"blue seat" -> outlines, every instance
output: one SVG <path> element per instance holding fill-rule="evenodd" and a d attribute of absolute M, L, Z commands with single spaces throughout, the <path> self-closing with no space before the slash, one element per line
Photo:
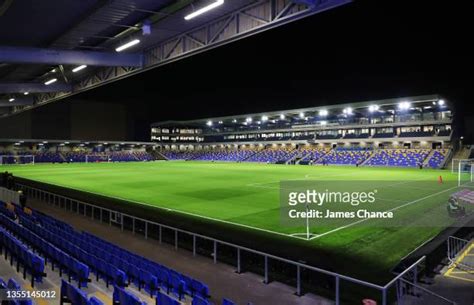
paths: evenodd
<path fill-rule="evenodd" d="M 103 305 L 103 303 L 98 299 L 92 296 L 89 301 L 87 298 L 87 294 L 64 280 L 61 280 L 60 297 L 60 304 L 66 303 L 70 303 L 73 305 Z"/>
<path fill-rule="evenodd" d="M 186 286 L 184 279 L 183 281 L 180 275 L 176 273 L 171 273 L 170 276 L 170 281 L 172 289 L 173 294 L 175 294 L 179 299 L 180 300 L 183 298 L 186 290 L 185 286 Z"/>
<path fill-rule="evenodd" d="M 157 277 L 145 270 L 140 269 L 139 272 L 139 290 L 141 290 L 142 286 L 143 285 L 145 289 L 146 290 L 150 293 L 150 297 L 152 297 L 153 296 L 155 291 L 159 289 Z"/>
<path fill-rule="evenodd" d="M 7 288 L 7 284 L 5 283 L 3 279 L 0 278 L 0 289 L 6 289 Z"/>
<path fill-rule="evenodd" d="M 18 290 L 21 288 L 19 284 L 13 279 L 9 279 L 7 284 L 7 288 L 9 289 Z"/>
<path fill-rule="evenodd" d="M 180 303 L 176 300 L 172 298 L 165 294 L 158 291 L 157 293 L 156 300 L 156 305 L 180 305 Z"/>
<path fill-rule="evenodd" d="M 113 300 L 113 304 L 122 305 L 146 305 L 146 303 L 141 301 L 134 295 L 128 292 L 122 288 L 115 286 L 114 285 Z"/>

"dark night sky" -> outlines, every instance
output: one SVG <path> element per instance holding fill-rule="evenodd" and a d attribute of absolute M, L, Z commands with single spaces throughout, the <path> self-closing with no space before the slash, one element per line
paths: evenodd
<path fill-rule="evenodd" d="M 146 115 L 140 126 L 146 126 L 149 122 L 170 119 L 185 119 L 265 111 L 412 95 L 438 93 L 455 103 L 461 118 L 474 114 L 472 103 L 473 69 L 473 1 L 462 0 L 450 2 L 377 0 L 379 1 L 359 1 L 258 35 L 130 78 L 81 95 L 81 98 L 120 101 L 142 107 Z"/>

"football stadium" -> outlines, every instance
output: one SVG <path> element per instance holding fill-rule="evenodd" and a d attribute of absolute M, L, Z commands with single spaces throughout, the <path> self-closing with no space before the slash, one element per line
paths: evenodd
<path fill-rule="evenodd" d="M 1 304 L 188 305 L 425 304 L 465 305 L 474 303 L 474 148 L 472 144 L 472 109 L 458 92 L 464 81 L 428 78 L 418 82 L 417 76 L 400 68 L 409 60 L 420 63 L 426 55 L 397 54 L 401 58 L 378 71 L 379 63 L 362 68 L 370 73 L 362 82 L 372 80 L 382 93 L 360 94 L 365 88 L 354 89 L 349 83 L 359 84 L 361 75 L 351 75 L 351 65 L 343 59 L 339 66 L 346 80 L 332 80 L 333 63 L 296 58 L 301 54 L 327 54 L 308 43 L 302 51 L 290 43 L 278 51 L 275 44 L 304 35 L 303 27 L 331 27 L 342 20 L 357 20 L 374 12 L 377 19 L 387 13 L 374 3 L 361 4 L 343 0 L 189 0 L 169 1 L 127 0 L 63 2 L 5 1 L 0 2 L 0 295 Z M 407 28 L 419 26 L 419 13 L 406 14 Z M 274 59 L 290 54 L 296 59 L 273 67 Z M 338 53 L 338 47 L 329 45 L 336 31 L 320 38 Z M 275 50 L 275 57 L 256 51 L 260 48 Z M 357 25 L 345 38 L 361 34 Z M 187 84 L 185 73 L 193 75 L 194 86 Z M 50 20 L 43 17 L 54 10 L 59 14 Z M 398 82 L 404 77 L 414 79 L 410 85 Z M 256 83 L 243 80 L 249 71 Z M 22 14 L 26 9 L 32 10 L 27 21 Z M 224 73 L 227 69 L 236 71 L 233 78 Z M 445 49 L 433 54 L 439 61 Z M 394 2 L 390 8 L 406 12 Z M 34 36 L 32 27 L 43 29 Z"/>

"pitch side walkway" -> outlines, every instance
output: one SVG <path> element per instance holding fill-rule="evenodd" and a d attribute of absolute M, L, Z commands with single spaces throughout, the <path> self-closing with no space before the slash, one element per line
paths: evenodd
<path fill-rule="evenodd" d="M 299 297 L 295 295 L 295 288 L 274 281 L 267 285 L 262 282 L 262 277 L 251 273 L 236 274 L 233 267 L 220 263 L 214 264 L 211 259 L 199 256 L 193 257 L 191 252 L 181 249 L 177 251 L 171 245 L 161 244 L 153 240 L 146 240 L 129 232 L 123 232 L 118 228 L 109 226 L 80 215 L 65 211 L 38 201 L 30 200 L 28 205 L 42 212 L 65 221 L 78 230 L 82 230 L 96 235 L 115 244 L 193 277 L 202 281 L 209 285 L 212 300 L 216 305 L 220 305 L 224 297 L 228 298 L 240 305 L 246 305 L 249 301 L 254 305 L 266 305 L 270 304 L 287 305 L 324 305 L 335 304 L 331 301 L 309 293 Z"/>

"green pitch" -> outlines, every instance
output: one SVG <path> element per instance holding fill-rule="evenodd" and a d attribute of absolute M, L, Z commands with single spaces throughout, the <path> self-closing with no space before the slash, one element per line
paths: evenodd
<path fill-rule="evenodd" d="M 323 249 L 372 262 L 382 270 L 390 270 L 405 256 L 449 226 L 449 219 L 446 215 L 446 202 L 450 194 L 457 190 L 457 176 L 447 171 L 391 168 L 297 166 L 239 163 L 178 162 L 59 164 L 48 164 L 5 166 L 1 169 L 13 172 L 16 176 L 122 199 L 140 204 L 166 208 L 193 216 L 220 221 L 232 226 L 238 226 L 245 230 L 255 230 L 287 239 L 293 239 L 298 243 L 305 243 L 316 249 Z M 320 225 L 316 222 L 311 223 L 311 240 L 304 240 L 305 226 L 293 227 L 283 226 L 280 219 L 280 184 L 281 180 L 306 180 L 339 183 L 342 188 L 349 184 L 353 191 L 359 183 L 361 190 L 369 186 L 362 182 L 370 180 L 370 187 L 380 189 L 384 210 L 395 210 L 404 220 L 403 225 L 391 225 L 385 228 L 382 220 L 368 220 L 361 223 L 350 221 Z M 437 210 L 429 220 L 422 216 Z M 438 178 L 441 174 L 444 183 L 438 184 Z"/>

